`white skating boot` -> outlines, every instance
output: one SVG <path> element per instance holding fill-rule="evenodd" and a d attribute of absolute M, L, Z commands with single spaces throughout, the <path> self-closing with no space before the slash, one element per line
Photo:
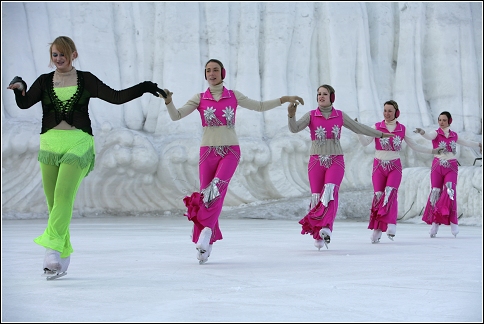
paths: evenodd
<path fill-rule="evenodd" d="M 319 233 L 321 238 L 323 239 L 323 243 L 324 245 L 328 250 L 328 245 L 330 242 L 330 238 L 332 233 L 330 229 L 328 228 L 322 228 Z"/>
<path fill-rule="evenodd" d="M 388 224 L 387 233 L 387 237 L 391 240 L 393 241 L 395 236 L 396 230 L 396 224 Z"/>
<path fill-rule="evenodd" d="M 457 224 L 451 223 L 450 224 L 451 228 L 451 232 L 454 236 L 455 238 L 459 232 L 459 229 Z"/>
<path fill-rule="evenodd" d="M 433 222 L 430 230 L 429 233 L 431 238 L 435 238 L 439 228 L 439 224 L 438 224 L 434 222 L 434 224 Z"/>
<path fill-rule="evenodd" d="M 202 252 L 198 251 L 197 259 L 199 260 L 199 264 L 201 265 L 207 262 L 212 250 L 212 244 L 209 244 L 209 246 L 206 252 L 204 253 L 200 253 Z"/>
<path fill-rule="evenodd" d="M 70 263 L 70 256 L 66 258 L 60 258 L 60 252 L 52 249 L 47 248 L 46 250 L 43 264 L 44 274 L 47 280 L 52 280 L 66 275 L 67 269 Z"/>
<path fill-rule="evenodd" d="M 371 237 L 370 235 L 371 243 L 374 244 L 379 243 L 382 235 L 382 231 L 379 229 L 374 229 L 372 232 Z"/>
<path fill-rule="evenodd" d="M 201 232 L 198 240 L 196 244 L 196 248 L 200 253 L 204 253 L 208 250 L 210 241 L 212 235 L 212 231 L 210 228 L 206 227 L 201 231 Z"/>
<path fill-rule="evenodd" d="M 314 245 L 317 249 L 318 247 L 318 251 L 324 246 L 325 246 L 324 240 L 319 240 L 315 239 L 314 241 Z"/>

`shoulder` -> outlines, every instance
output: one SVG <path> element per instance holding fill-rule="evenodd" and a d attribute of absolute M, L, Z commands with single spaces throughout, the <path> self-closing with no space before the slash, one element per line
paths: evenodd
<path fill-rule="evenodd" d="M 54 72 L 55 71 L 53 71 L 48 73 L 42 74 L 38 77 L 38 79 L 43 80 L 50 78 L 53 78 Z"/>
<path fill-rule="evenodd" d="M 242 93 L 240 91 L 236 90 L 227 89 L 229 92 L 234 94 L 237 99 L 245 98 L 246 96 Z"/>
<path fill-rule="evenodd" d="M 77 70 L 78 75 L 80 75 L 84 77 L 91 78 L 96 78 L 97 80 L 97 77 L 92 73 L 88 71 L 85 71 Z"/>

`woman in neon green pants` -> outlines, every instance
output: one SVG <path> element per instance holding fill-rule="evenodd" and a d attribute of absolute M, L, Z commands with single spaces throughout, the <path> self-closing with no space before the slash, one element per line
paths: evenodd
<path fill-rule="evenodd" d="M 19 76 L 13 79 L 7 89 L 14 90 L 16 102 L 19 108 L 26 109 L 41 101 L 43 113 L 38 157 L 42 176 L 42 182 L 49 212 L 48 224 L 43 234 L 33 240 L 34 242 L 46 248 L 43 268 L 48 280 L 65 275 L 70 262 L 70 256 L 73 251 L 69 230 L 76 194 L 82 181 L 94 167 L 95 155 L 94 142 L 88 108 L 90 98 L 98 98 L 110 103 L 119 105 L 137 98 L 148 92 L 158 97 L 160 93 L 166 96 L 156 83 L 146 81 L 123 90 L 114 90 L 105 84 L 90 72 L 76 70 L 71 63 L 79 56 L 74 42 L 68 36 L 59 36 L 50 45 L 50 66 L 55 67 L 55 71 L 39 76 L 27 92 L 27 84 Z"/>

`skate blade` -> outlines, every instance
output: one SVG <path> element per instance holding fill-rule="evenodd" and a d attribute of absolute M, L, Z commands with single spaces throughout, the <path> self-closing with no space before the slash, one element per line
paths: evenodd
<path fill-rule="evenodd" d="M 58 273 L 54 271 L 45 271 L 43 275 L 45 278 L 46 276 L 46 280 L 54 280 L 56 279 L 64 276 L 67 275 L 67 272 Z"/>
<path fill-rule="evenodd" d="M 389 234 L 388 237 L 391 241 L 394 241 L 394 236 L 396 235 L 393 235 Z"/>

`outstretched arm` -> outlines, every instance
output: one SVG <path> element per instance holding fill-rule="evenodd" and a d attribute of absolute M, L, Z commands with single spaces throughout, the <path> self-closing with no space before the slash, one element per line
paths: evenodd
<path fill-rule="evenodd" d="M 482 153 L 482 143 L 463 139 L 459 137 L 456 143 L 460 145 L 466 146 L 469 147 L 479 147 L 481 155 Z"/>
<path fill-rule="evenodd" d="M 394 134 L 386 133 L 382 132 L 360 123 L 354 120 L 345 113 L 343 112 L 343 122 L 344 120 L 343 126 L 347 128 L 357 134 L 361 134 L 369 136 L 376 138 L 383 138 L 392 137 L 396 136 Z"/>
<path fill-rule="evenodd" d="M 164 98 L 164 101 L 171 119 L 174 121 L 179 120 L 185 117 L 191 113 L 196 110 L 200 102 L 200 94 L 196 94 L 182 107 L 178 109 L 175 106 L 172 97 L 174 93 L 167 89 L 164 89 L 166 96 L 165 98 L 160 92 L 159 98 Z"/>
<path fill-rule="evenodd" d="M 238 102 L 238 106 L 251 110 L 261 112 L 276 108 L 286 102 L 296 103 L 299 104 L 299 102 L 304 105 L 304 102 L 302 98 L 298 96 L 284 96 L 280 98 L 273 99 L 264 101 L 260 101 L 248 98 L 247 96 L 236 90 L 233 90 Z"/>
<path fill-rule="evenodd" d="M 295 116 L 298 104 L 294 103 L 289 103 L 288 108 L 288 125 L 289 129 L 292 133 L 296 133 L 304 129 L 309 125 L 310 117 L 309 118 L 310 114 L 309 112 L 305 113 L 302 118 L 296 121 L 296 120 Z"/>
<path fill-rule="evenodd" d="M 368 146 L 370 143 L 374 141 L 374 137 L 372 137 L 360 134 L 357 134 L 359 142 L 364 146 Z M 357 118 L 353 119 L 357 122 L 358 122 Z"/>
<path fill-rule="evenodd" d="M 414 132 L 414 133 L 418 133 L 428 140 L 432 140 L 437 136 L 437 132 L 435 131 L 426 132 L 422 129 L 420 128 L 416 128 Z"/>
<path fill-rule="evenodd" d="M 427 148 L 419 144 L 414 140 L 407 134 L 405 134 L 404 140 L 411 149 L 417 152 L 428 154 L 432 154 L 436 155 L 441 154 L 444 149 L 442 148 L 438 148 L 434 149 L 430 148 Z"/>

